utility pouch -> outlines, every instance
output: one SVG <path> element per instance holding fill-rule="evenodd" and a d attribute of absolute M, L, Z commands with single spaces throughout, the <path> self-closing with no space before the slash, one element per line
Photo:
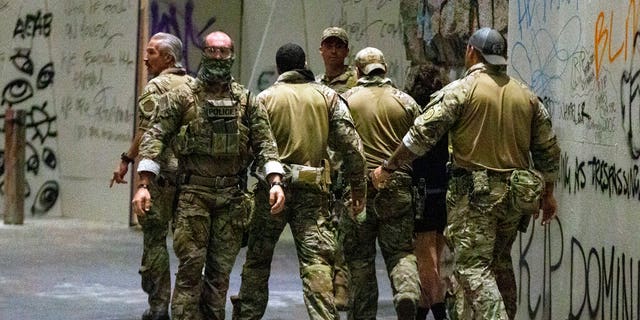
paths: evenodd
<path fill-rule="evenodd" d="M 412 205 L 414 213 L 414 219 L 419 220 L 423 219 L 425 209 L 426 191 L 426 178 L 419 178 L 417 184 L 412 185 Z"/>
<path fill-rule="evenodd" d="M 294 187 L 299 187 L 316 188 L 325 191 L 327 190 L 328 186 L 326 182 L 325 168 L 321 167 L 315 167 L 293 164 L 288 165 L 289 169 L 290 179 L 290 185 Z"/>
<path fill-rule="evenodd" d="M 211 123 L 212 131 L 211 146 L 212 154 L 217 156 L 232 155 L 239 155 L 239 132 L 237 120 L 238 108 L 235 101 L 231 99 L 219 99 L 217 100 L 207 100 L 207 106 L 205 110 L 206 116 Z"/>
<path fill-rule="evenodd" d="M 541 174 L 534 170 L 514 170 L 509 178 L 510 200 L 512 208 L 523 215 L 531 215 L 539 213 L 543 193 L 545 185 L 544 180 Z"/>
<path fill-rule="evenodd" d="M 478 170 L 472 171 L 472 179 L 473 189 L 472 187 L 471 195 L 475 197 L 478 196 L 490 194 L 490 190 L 488 174 L 486 169 L 482 170 Z"/>

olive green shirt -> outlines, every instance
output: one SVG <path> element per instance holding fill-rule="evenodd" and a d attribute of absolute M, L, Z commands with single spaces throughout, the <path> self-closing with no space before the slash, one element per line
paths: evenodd
<path fill-rule="evenodd" d="M 424 114 L 417 118 L 415 123 L 403 139 L 403 143 L 414 153 L 420 155 L 431 149 L 448 130 L 454 165 L 463 168 L 472 170 L 484 168 L 496 171 L 530 168 L 530 159 L 533 159 L 533 167 L 543 173 L 547 182 L 554 181 L 558 173 L 560 151 L 548 112 L 539 99 L 527 86 L 506 74 L 503 69 L 479 63 L 471 67 L 463 78 L 451 83 L 432 95 L 431 100 Z"/>
<path fill-rule="evenodd" d="M 258 100 L 266 106 L 274 135 L 276 139 L 281 160 L 284 164 L 298 164 L 316 167 L 320 167 L 322 159 L 328 159 L 327 147 L 341 155 L 344 160 L 344 170 L 352 183 L 361 183 L 364 178 L 365 162 L 360 138 L 355 129 L 352 118 L 344 101 L 335 91 L 304 76 L 297 71 L 289 71 L 280 75 L 274 85 L 265 90 L 258 95 Z"/>
<path fill-rule="evenodd" d="M 412 97 L 395 87 L 390 79 L 377 76 L 366 76 L 358 80 L 357 86 L 345 92 L 343 96 L 347 101 L 358 132 L 362 140 L 368 169 L 374 169 L 385 159 L 389 158 L 400 143 L 420 112 L 419 106 Z M 412 170 L 410 164 L 405 164 L 400 169 L 408 173 Z"/>

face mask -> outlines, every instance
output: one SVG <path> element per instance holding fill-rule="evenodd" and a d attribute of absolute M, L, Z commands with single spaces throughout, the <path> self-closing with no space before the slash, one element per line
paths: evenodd
<path fill-rule="evenodd" d="M 199 70 L 197 76 L 200 80 L 207 84 L 224 83 L 228 82 L 231 78 L 231 68 L 234 62 L 235 58 L 233 57 L 226 59 L 222 60 L 218 59 L 214 59 L 204 56 L 203 56 L 201 61 L 201 65 Z"/>

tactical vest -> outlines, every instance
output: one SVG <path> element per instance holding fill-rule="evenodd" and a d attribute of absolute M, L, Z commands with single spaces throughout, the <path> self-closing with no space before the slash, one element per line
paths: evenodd
<path fill-rule="evenodd" d="M 247 109 L 249 104 L 250 94 L 248 90 L 242 88 L 235 83 L 231 85 L 230 95 L 226 97 L 213 97 L 197 84 L 193 82 L 192 87 L 194 101 L 185 118 L 186 122 L 181 128 L 177 138 L 178 142 L 180 155 L 184 156 L 195 155 L 209 156 L 219 158 L 237 159 L 241 161 L 250 158 L 249 133 Z"/>

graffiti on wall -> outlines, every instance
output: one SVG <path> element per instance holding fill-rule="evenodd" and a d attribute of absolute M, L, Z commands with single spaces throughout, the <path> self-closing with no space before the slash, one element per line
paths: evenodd
<path fill-rule="evenodd" d="M 589 238 L 568 235 L 560 220 L 556 219 L 549 227 L 540 227 L 533 222 L 529 228 L 534 230 L 521 237 L 516 245 L 520 257 L 514 262 L 519 279 L 518 298 L 522 312 L 530 319 L 637 319 L 640 314 L 640 260 L 630 252 L 626 252 L 614 245 L 590 246 L 586 244 Z M 542 257 L 531 248 L 535 245 L 543 248 Z M 569 290 L 560 290 L 560 286 L 568 286 Z"/>
<path fill-rule="evenodd" d="M 194 73 L 198 67 L 199 61 L 191 61 L 190 56 L 191 51 L 200 52 L 201 48 L 200 40 L 207 30 L 215 24 L 216 20 L 215 16 L 209 17 L 207 21 L 201 24 L 197 24 L 194 14 L 195 5 L 193 0 L 187 0 L 182 8 L 182 2 L 169 2 L 166 6 L 166 11 L 161 11 L 164 9 L 161 5 L 158 0 L 153 0 L 150 5 L 151 19 L 150 35 L 161 31 L 178 36 L 183 41 L 183 55 L 185 66 L 190 73 Z"/>
<path fill-rule="evenodd" d="M 637 18 L 640 3 L 632 0 L 620 2 L 612 6 L 573 0 L 557 1 L 546 0 L 528 1 L 520 0 L 512 3 L 509 28 L 510 52 L 510 73 L 528 83 L 542 99 L 550 112 L 562 150 L 559 175 L 554 187 L 559 201 L 559 217 L 547 229 L 536 225 L 519 239 L 518 257 L 515 262 L 519 288 L 520 315 L 527 319 L 637 319 L 640 315 L 640 255 L 635 241 L 628 241 L 627 233 L 635 228 L 640 198 L 640 116 L 638 45 L 640 22 Z"/>
<path fill-rule="evenodd" d="M 27 111 L 25 125 L 27 143 L 25 147 L 26 174 L 25 199 L 31 203 L 30 212 L 35 215 L 46 214 L 57 201 L 59 193 L 59 183 L 55 180 L 46 180 L 39 185 L 31 186 L 37 180 L 32 177 L 43 176 L 51 176 L 57 167 L 57 161 L 56 150 L 51 146 L 51 142 L 57 138 L 57 116 L 44 92 L 50 92 L 55 78 L 55 69 L 53 61 L 39 62 L 33 58 L 39 48 L 29 47 L 23 47 L 22 44 L 29 43 L 35 38 L 50 38 L 54 18 L 52 13 L 44 10 L 37 10 L 18 17 L 12 30 L 5 30 L 12 33 L 11 37 L 16 45 L 12 47 L 13 52 L 5 54 L 16 76 L 7 80 L 2 86 L 1 105 L 3 109 L 0 119 L 2 123 L 2 132 L 4 132 L 4 110 L 9 106 Z M 4 150 L 2 149 L 0 163 L 4 164 Z M 0 184 L 0 190 L 4 190 L 4 178 Z M 0 169 L 0 175 L 4 176 L 4 165 Z M 49 54 L 39 54 L 44 57 Z"/>
<path fill-rule="evenodd" d="M 27 2 L 17 3 L 0 0 L 0 15 L 9 26 L 0 35 L 0 40 L 7 45 L 0 48 L 3 77 L 0 81 L 0 107 L 3 111 L 10 106 L 26 112 L 25 171 L 26 175 L 25 206 L 32 214 L 52 214 L 61 193 L 60 172 L 64 171 L 66 177 L 80 178 L 90 184 L 93 178 L 104 178 L 104 172 L 95 168 L 107 168 L 107 157 L 94 156 L 100 151 L 110 148 L 121 150 L 130 143 L 134 116 L 134 102 L 136 57 L 135 32 L 130 34 L 131 17 L 136 15 L 137 2 L 130 0 L 99 0 L 94 1 L 62 0 L 49 7 Z"/>

